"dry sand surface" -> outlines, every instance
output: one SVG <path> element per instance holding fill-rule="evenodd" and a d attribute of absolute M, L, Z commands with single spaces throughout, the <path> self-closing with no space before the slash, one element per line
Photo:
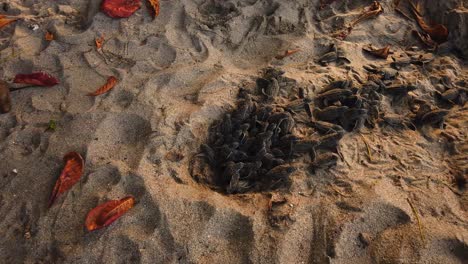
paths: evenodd
<path fill-rule="evenodd" d="M 100 11 L 100 0 L 2 0 L 0 4 L 0 13 L 22 18 L 0 30 L 0 78 L 11 85 L 16 74 L 46 71 L 58 78 L 61 84 L 51 87 L 32 87 L 11 92 L 13 110 L 0 116 L 0 263 L 468 263 L 468 201 L 466 192 L 468 109 L 465 105 L 468 79 L 468 5 L 466 0 L 422 1 L 424 19 L 447 26 L 450 33 L 447 41 L 431 52 L 411 31 L 421 29 L 408 11 L 409 19 L 394 11 L 395 1 L 381 0 L 384 13 L 358 23 L 344 41 L 331 36 L 350 23 L 373 1 L 367 0 L 161 0 L 161 14 L 154 19 L 146 2 L 132 17 L 121 19 L 111 18 Z M 280 82 L 280 95 L 271 104 L 276 107 L 295 98 L 298 86 L 312 99 L 310 105 L 316 112 L 313 98 L 333 80 L 353 80 L 353 87 L 362 88 L 373 75 L 363 66 L 374 64 L 378 76 L 382 68 L 392 81 L 414 85 L 416 90 L 398 95 L 379 94 L 382 112 L 377 117 L 396 115 L 406 118 L 401 123 L 388 120 L 345 132 L 336 150 L 339 157 L 336 165 L 313 168 L 310 152 L 288 161 L 294 169 L 287 185 L 273 188 L 251 189 L 244 193 L 227 194 L 225 186 L 215 187 L 207 168 L 194 175 L 193 160 L 206 156 L 199 146 L 207 142 L 211 125 L 236 108 L 240 87 L 255 93 L 257 79 L 266 67 L 274 67 L 285 72 L 282 78 L 292 83 L 287 90 Z M 106 201 L 123 198 L 128 195 L 135 196 L 136 205 L 110 226 L 93 232 L 86 231 L 84 221 L 89 210 Z M 79 152 L 86 162 L 82 179 L 48 209 L 49 196 L 63 166 L 62 156 L 71 151 Z M 426 102 L 432 108 L 449 110 L 442 125 L 412 124 L 416 103 Z M 120 82 L 109 93 L 95 97 L 85 96 L 105 83 L 108 76 L 116 76 Z M 393 53 L 386 59 L 375 58 L 361 50 L 369 44 L 379 48 L 389 44 Z M 321 64 L 319 58 L 330 50 L 331 44 L 340 51 L 340 60 Z M 457 99 L 441 100 L 437 97 L 448 89 L 459 89 Z M 281 59 L 275 57 L 295 48 L 301 51 Z M 95 46 L 96 37 L 104 37 L 105 43 L 100 51 Z M 304 136 L 298 126 L 308 124 L 295 120 L 298 125 L 291 133 Z M 56 130 L 47 130 L 49 120 L 56 120 Z M 47 30 L 56 38 L 49 42 L 44 39 Z"/>

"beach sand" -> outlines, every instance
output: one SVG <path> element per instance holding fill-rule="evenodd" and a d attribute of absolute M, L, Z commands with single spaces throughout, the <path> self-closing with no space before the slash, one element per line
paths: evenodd
<path fill-rule="evenodd" d="M 263 68 L 270 66 L 277 67 L 313 95 L 332 80 L 350 78 L 357 84 L 368 77 L 364 65 L 386 67 L 412 47 L 417 47 L 420 54 L 430 54 L 410 31 L 420 29 L 416 23 L 395 12 L 394 1 L 382 0 L 383 13 L 358 24 L 344 41 L 333 38 L 331 34 L 353 21 L 372 0 L 335 1 L 321 9 L 318 0 L 281 1 L 277 0 L 161 0 L 161 14 L 154 19 L 146 2 L 130 18 L 114 19 L 100 11 L 100 1 L 68 0 L 0 1 L 0 13 L 22 18 L 0 30 L 0 78 L 11 85 L 16 74 L 44 71 L 58 78 L 61 84 L 51 87 L 32 87 L 11 92 L 13 110 L 0 116 L 0 263 L 466 263 L 468 256 L 468 201 L 466 192 L 454 183 L 466 181 L 468 107 L 456 104 L 450 106 L 444 129 L 398 129 L 386 126 L 346 133 L 339 146 L 343 157 L 334 168 L 311 172 L 303 163 L 291 176 L 291 187 L 279 190 L 227 195 L 193 179 L 188 166 L 207 138 L 210 125 L 235 107 L 239 88 L 253 87 Z M 449 27 L 449 40 L 437 49 L 432 60 L 421 65 L 411 64 L 399 70 L 399 78 L 418 86 L 410 95 L 432 101 L 439 81 L 444 78 L 459 84 L 468 83 L 468 8 L 463 0 L 431 1 L 424 1 L 425 17 Z M 105 201 L 124 198 L 127 194 L 135 197 L 137 205 L 110 226 L 91 233 L 85 229 L 84 220 L 88 211 Z M 81 180 L 47 209 L 49 196 L 63 166 L 62 156 L 71 151 L 79 152 L 85 160 L 85 169 Z M 317 60 L 328 51 L 331 43 L 343 50 L 350 63 L 321 65 Z M 378 48 L 390 44 L 394 53 L 386 59 L 377 59 L 361 51 L 368 43 Z M 109 93 L 95 97 L 87 96 L 105 83 L 109 76 L 116 76 L 120 82 Z M 301 51 L 282 59 L 274 58 L 293 48 Z M 96 50 L 95 38 L 105 38 L 102 50 Z M 271 210 L 269 204 L 272 198 L 284 201 Z M 47 129 L 51 120 L 57 121 L 56 130 Z M 43 37 L 48 30 L 55 40 L 47 41 Z M 403 108 L 397 105 L 391 110 L 404 115 Z M 272 216 L 284 220 L 272 226 Z"/>

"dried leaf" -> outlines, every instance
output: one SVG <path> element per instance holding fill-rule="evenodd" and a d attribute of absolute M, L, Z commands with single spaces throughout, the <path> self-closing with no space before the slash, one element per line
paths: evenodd
<path fill-rule="evenodd" d="M 62 194 L 71 188 L 72 186 L 78 182 L 83 172 L 84 166 L 84 161 L 80 154 L 76 152 L 71 152 L 67 154 L 63 158 L 65 165 L 55 185 L 51 195 L 49 199 L 49 209 L 53 205 L 54 201 Z"/>
<path fill-rule="evenodd" d="M 101 37 L 95 39 L 96 48 L 99 50 L 102 48 L 104 41 L 104 37 L 101 36 Z"/>
<path fill-rule="evenodd" d="M 18 19 L 11 19 L 7 18 L 3 15 L 0 15 L 0 29 L 17 20 Z"/>
<path fill-rule="evenodd" d="M 287 50 L 283 53 L 285 54 L 275 56 L 275 58 L 281 60 L 279 59 L 284 59 L 284 58 L 294 54 L 300 51 L 300 49 L 295 49 L 293 50 Z"/>
<path fill-rule="evenodd" d="M 89 93 L 88 96 L 96 96 L 101 95 L 107 92 L 113 88 L 117 83 L 117 78 L 113 76 L 110 76 L 107 81 L 105 85 L 104 85 L 94 92 L 93 93 Z"/>
<path fill-rule="evenodd" d="M 353 27 L 357 24 L 369 18 L 374 17 L 380 14 L 384 11 L 382 7 L 378 1 L 374 1 L 355 21 L 351 23 L 351 27 Z"/>
<path fill-rule="evenodd" d="M 159 0 L 149 0 L 149 2 L 151 5 L 154 11 L 154 17 L 157 17 L 159 15 L 160 11 L 160 4 Z"/>
<path fill-rule="evenodd" d="M 412 33 L 418 37 L 430 50 L 435 50 L 438 44 L 434 41 L 432 39 L 427 33 L 421 33 L 416 30 L 413 30 Z"/>
<path fill-rule="evenodd" d="M 92 231 L 108 226 L 124 214 L 130 209 L 134 206 L 135 200 L 131 195 L 120 200 L 112 200 L 102 204 L 96 207 L 89 212 L 86 218 L 85 224 L 88 231 Z"/>
<path fill-rule="evenodd" d="M 43 72 L 35 72 L 37 73 L 27 74 L 18 74 L 15 76 L 14 83 L 27 84 L 29 84 L 39 86 L 53 86 L 60 83 L 59 82 L 55 77 Z"/>
<path fill-rule="evenodd" d="M 45 39 L 48 41 L 50 41 L 54 40 L 54 36 L 51 32 L 47 31 L 45 35 Z"/>
<path fill-rule="evenodd" d="M 379 49 L 374 49 L 370 47 L 368 48 L 363 48 L 363 50 L 375 56 L 380 58 L 387 59 L 387 58 L 390 53 L 390 45 L 388 45 L 383 48 Z"/>
<path fill-rule="evenodd" d="M 6 83 L 2 81 L 0 81 L 0 114 L 2 114 L 10 112 L 12 107 L 11 105 L 11 101 L 10 92 L 8 87 Z"/>
<path fill-rule="evenodd" d="M 141 7 L 141 0 L 104 0 L 101 5 L 101 10 L 109 16 L 115 18 L 125 18 L 129 17 Z"/>
<path fill-rule="evenodd" d="M 422 30 L 428 34 L 435 41 L 440 44 L 446 41 L 447 41 L 449 32 L 447 28 L 443 25 L 439 24 L 435 24 L 431 26 L 428 25 L 421 16 L 417 6 L 412 5 L 412 9 L 414 16 L 415 16 L 418 23 Z"/>

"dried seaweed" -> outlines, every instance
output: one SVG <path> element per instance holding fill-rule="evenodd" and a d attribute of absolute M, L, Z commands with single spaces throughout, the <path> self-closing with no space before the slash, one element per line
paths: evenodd
<path fill-rule="evenodd" d="M 407 201 L 411 208 L 416 219 L 418 226 L 422 242 L 424 245 L 426 244 L 425 237 L 423 230 L 423 227 L 419 217 L 419 215 L 415 207 L 409 198 L 407 198 Z"/>
<path fill-rule="evenodd" d="M 359 23 L 365 20 L 370 18 L 375 17 L 384 12 L 384 10 L 383 8 L 378 1 L 374 1 L 356 20 L 351 23 L 351 27 L 353 27 L 357 25 Z"/>

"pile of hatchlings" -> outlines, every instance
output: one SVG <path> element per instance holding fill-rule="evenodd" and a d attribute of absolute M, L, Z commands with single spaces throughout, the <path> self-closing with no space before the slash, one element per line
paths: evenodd
<path fill-rule="evenodd" d="M 309 89 L 300 87 L 295 80 L 285 77 L 283 71 L 273 68 L 264 68 L 262 77 L 257 79 L 255 89 L 240 89 L 236 109 L 225 115 L 211 126 L 206 144 L 202 144 L 197 158 L 202 158 L 211 170 L 214 178 L 209 181 L 212 187 L 222 192 L 230 194 L 250 192 L 267 191 L 290 186 L 290 177 L 296 170 L 295 161 L 301 159 L 307 163 L 309 171 L 313 174 L 316 170 L 330 168 L 340 160 L 339 141 L 347 132 L 358 131 L 364 127 L 371 129 L 377 126 L 391 126 L 397 128 L 415 130 L 422 126 L 442 127 L 444 118 L 450 110 L 437 108 L 434 103 L 419 99 L 410 93 L 418 88 L 415 84 L 403 82 L 396 77 L 398 72 L 392 68 L 382 68 L 366 66 L 369 76 L 368 80 L 358 87 L 350 80 L 335 80 L 314 93 L 312 98 L 308 96 Z M 466 91 L 446 85 L 446 89 L 438 91 L 435 96 L 441 100 L 449 100 L 456 103 L 466 99 Z M 384 107 L 384 98 L 391 102 L 405 101 L 409 114 L 401 115 L 389 112 L 388 105 Z"/>

